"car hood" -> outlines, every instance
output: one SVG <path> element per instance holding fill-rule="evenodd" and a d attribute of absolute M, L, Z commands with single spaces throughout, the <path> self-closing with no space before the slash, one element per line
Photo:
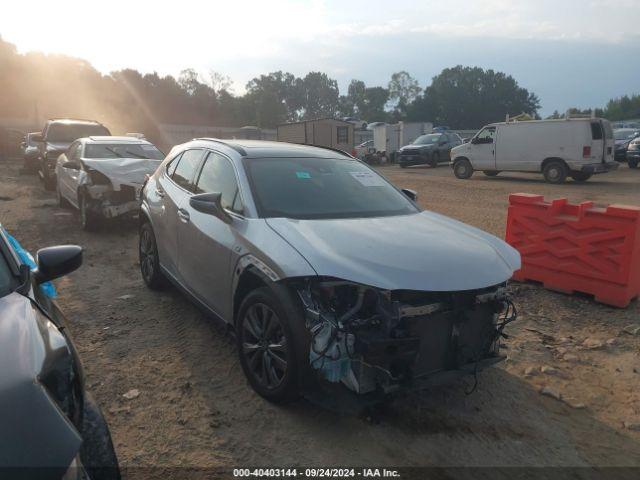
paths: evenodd
<path fill-rule="evenodd" d="M 520 266 L 520 257 L 518 252 L 503 241 L 487 233 L 444 216 L 430 212 L 421 212 L 416 214 L 388 217 L 326 220 L 299 220 L 280 218 L 267 219 L 267 224 L 283 238 L 307 260 L 318 275 L 339 278 L 384 289 L 399 289 L 433 291 L 455 291 L 477 289 L 491 286 L 507 281 Z"/>
<path fill-rule="evenodd" d="M 144 182 L 147 175 L 153 175 L 158 167 L 162 162 L 162 160 L 148 159 L 115 158 L 113 159 L 81 159 L 85 166 L 98 171 L 108 177 L 115 187 L 119 185 L 141 186 Z"/>
<path fill-rule="evenodd" d="M 436 145 L 432 144 L 426 144 L 422 145 L 414 144 L 410 144 L 404 146 L 400 148 L 400 152 L 406 149 L 410 149 L 429 150 L 431 149 Z"/>
<path fill-rule="evenodd" d="M 64 151 L 68 149 L 68 148 L 71 144 L 71 142 L 47 142 L 46 146 L 46 150 L 49 151 Z"/>
<path fill-rule="evenodd" d="M 71 355 L 66 339 L 54 324 L 37 309 L 30 299 L 18 293 L 12 293 L 0 299 L 0 399 L 0 469 L 8 467 L 59 467 L 66 470 L 79 449 L 82 440 L 77 431 L 55 402 L 56 391 L 67 387 L 65 380 L 69 373 Z M 59 479 L 62 473 L 49 469 L 37 472 L 44 479 L 56 474 Z M 70 386 L 66 391 L 71 394 Z"/>
<path fill-rule="evenodd" d="M 631 139 L 624 139 L 620 140 L 615 140 L 615 146 L 619 147 L 624 146 L 629 143 L 630 143 Z"/>

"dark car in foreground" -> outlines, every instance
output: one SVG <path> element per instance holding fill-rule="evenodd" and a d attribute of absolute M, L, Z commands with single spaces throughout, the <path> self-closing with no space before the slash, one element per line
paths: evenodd
<path fill-rule="evenodd" d="M 31 270 L 20 255 L 15 241 L 0 227 L 0 366 L 0 478 L 77 479 L 120 479 L 119 469 L 108 428 L 96 403 L 85 389 L 81 364 L 65 325 L 66 321 L 56 302 L 50 296 L 50 289 L 44 292 L 41 287 L 51 280 L 65 275 L 78 268 L 82 261 L 82 248 L 70 245 L 39 249 L 36 258 L 37 269 Z"/>
<path fill-rule="evenodd" d="M 640 129 L 630 128 L 621 128 L 613 131 L 615 144 L 614 157 L 616 161 L 623 162 L 627 159 L 627 152 L 630 142 L 635 139 L 640 137 Z"/>
<path fill-rule="evenodd" d="M 45 189 L 53 191 L 56 186 L 55 170 L 58 157 L 68 149 L 72 142 L 79 138 L 94 136 L 107 136 L 111 135 L 110 131 L 103 125 L 98 122 L 90 120 L 66 119 L 50 119 L 46 123 L 42 133 L 33 137 L 33 140 L 37 142 L 39 147 L 38 160 L 38 173 L 44 184 Z"/>
<path fill-rule="evenodd" d="M 397 189 L 367 165 L 345 153 L 331 149 L 262 141 L 200 139 L 175 147 L 143 188 L 140 218 L 140 266 L 143 280 L 151 288 L 161 288 L 167 279 L 180 288 L 205 311 L 222 320 L 235 333 L 242 368 L 254 390 L 271 401 L 283 401 L 301 393 L 332 400 L 344 395 L 350 399 L 375 401 L 404 390 L 422 388 L 500 361 L 499 342 L 504 326 L 515 317 L 504 286 L 520 264 L 519 252 L 494 236 L 438 214 L 421 210 L 415 202 L 415 192 Z"/>
<path fill-rule="evenodd" d="M 420 136 L 411 144 L 400 148 L 398 156 L 398 163 L 403 168 L 414 165 L 420 165 L 427 164 L 435 168 L 440 163 L 449 162 L 450 150 L 455 147 L 462 144 L 462 140 L 455 132 L 446 131 L 444 132 L 436 132 Z"/>
<path fill-rule="evenodd" d="M 37 163 L 39 152 L 38 147 L 38 143 L 34 141 L 34 138 L 38 136 L 40 132 L 33 132 L 31 133 L 27 133 L 24 140 L 21 144 L 21 146 L 25 170 L 29 172 L 33 172 L 37 170 Z"/>

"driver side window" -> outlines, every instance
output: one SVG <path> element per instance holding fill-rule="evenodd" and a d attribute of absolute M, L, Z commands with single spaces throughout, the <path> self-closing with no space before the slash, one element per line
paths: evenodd
<path fill-rule="evenodd" d="M 488 127 L 480 131 L 475 138 L 475 143 L 482 144 L 490 144 L 494 142 L 495 132 L 495 127 Z"/>

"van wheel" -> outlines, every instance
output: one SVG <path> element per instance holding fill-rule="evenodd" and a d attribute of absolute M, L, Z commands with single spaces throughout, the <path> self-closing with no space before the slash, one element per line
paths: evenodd
<path fill-rule="evenodd" d="M 455 161 L 453 166 L 454 174 L 457 178 L 462 179 L 468 179 L 474 174 L 474 170 L 471 164 L 468 159 L 464 158 L 463 159 L 459 159 Z"/>
<path fill-rule="evenodd" d="M 493 177 L 497 176 L 500 172 L 498 171 L 483 171 L 484 175 L 491 177 Z"/>
<path fill-rule="evenodd" d="M 629 160 L 628 163 L 629 168 L 636 169 L 638 166 L 638 161 L 636 160 Z"/>
<path fill-rule="evenodd" d="M 565 181 L 568 174 L 567 168 L 563 161 L 558 160 L 554 160 L 548 162 L 543 169 L 543 174 L 545 179 L 548 183 L 557 184 L 561 184 Z"/>
<path fill-rule="evenodd" d="M 434 152 L 431 159 L 430 164 L 430 165 L 432 168 L 436 168 L 438 165 L 440 161 L 439 154 L 438 152 Z"/>
<path fill-rule="evenodd" d="M 591 178 L 592 174 L 583 172 L 572 172 L 570 175 L 573 180 L 579 182 L 584 182 Z"/>

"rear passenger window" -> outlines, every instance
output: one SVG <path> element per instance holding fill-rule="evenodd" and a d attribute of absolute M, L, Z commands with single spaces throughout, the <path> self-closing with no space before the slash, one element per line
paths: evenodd
<path fill-rule="evenodd" d="M 591 122 L 590 125 L 591 125 L 592 139 L 595 140 L 602 140 L 603 138 L 603 133 L 600 122 Z"/>
<path fill-rule="evenodd" d="M 187 150 L 182 155 L 171 177 L 176 184 L 187 190 L 192 190 L 193 186 L 192 182 L 197 168 L 200 162 L 203 152 L 202 150 Z"/>
<path fill-rule="evenodd" d="M 234 169 L 230 161 L 224 157 L 214 152 L 210 152 L 205 161 L 196 186 L 196 193 L 221 193 L 221 203 L 224 208 L 240 213 L 243 209 L 239 198 L 239 190 Z"/>

